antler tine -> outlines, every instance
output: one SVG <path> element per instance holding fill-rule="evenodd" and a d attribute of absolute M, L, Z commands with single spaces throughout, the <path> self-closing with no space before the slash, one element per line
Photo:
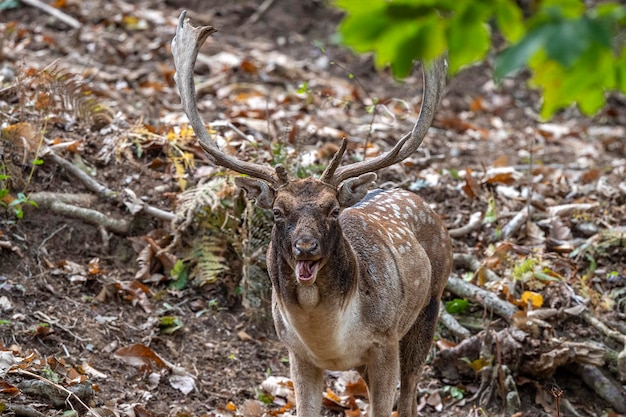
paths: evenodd
<path fill-rule="evenodd" d="M 434 118 L 435 112 L 445 87 L 447 68 L 447 62 L 445 56 L 441 56 L 429 65 L 423 67 L 424 90 L 422 103 L 418 119 L 411 132 L 402 137 L 390 151 L 377 157 L 338 168 L 329 182 L 336 186 L 346 179 L 384 168 L 406 159 L 419 148 Z"/>
<path fill-rule="evenodd" d="M 186 18 L 186 11 L 183 11 L 180 16 L 175 36 L 172 41 L 171 47 L 176 71 L 174 78 L 178 87 L 183 107 L 186 114 L 203 150 L 216 164 L 243 174 L 249 175 L 266 181 L 275 186 L 283 184 L 286 180 L 286 175 L 280 175 L 268 166 L 242 161 L 230 155 L 224 153 L 211 138 L 205 127 L 197 107 L 196 94 L 193 76 L 193 69 L 201 46 L 209 36 L 218 30 L 211 26 L 193 27 Z"/>
<path fill-rule="evenodd" d="M 325 170 L 319 180 L 326 183 L 331 183 L 334 174 L 340 163 L 345 152 L 347 148 L 347 138 L 343 136 L 341 145 L 338 151 L 334 155 L 329 164 Z"/>

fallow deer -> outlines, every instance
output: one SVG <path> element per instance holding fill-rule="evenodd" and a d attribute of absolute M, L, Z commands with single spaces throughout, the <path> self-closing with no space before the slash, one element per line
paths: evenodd
<path fill-rule="evenodd" d="M 267 254 L 268 269 L 272 285 L 272 314 L 278 336 L 288 346 L 291 372 L 295 390 L 297 415 L 301 417 L 320 416 L 324 369 L 337 370 L 358 369 L 368 385 L 371 417 L 390 417 L 394 404 L 397 380 L 401 381 L 398 407 L 399 417 L 417 417 L 417 385 L 421 367 L 431 346 L 438 316 L 440 299 L 451 269 L 452 253 L 449 235 L 443 221 L 420 197 L 406 190 L 368 191 L 377 177 L 375 171 L 399 162 L 411 155 L 420 145 L 431 123 L 445 84 L 446 62 L 443 56 L 424 68 L 424 95 L 418 120 L 410 133 L 401 138 L 389 152 L 370 159 L 340 167 L 340 163 L 346 148 L 345 140 L 319 179 L 289 179 L 284 166 L 272 167 L 240 160 L 221 151 L 209 135 L 198 112 L 192 71 L 200 47 L 215 30 L 212 26 L 192 27 L 182 12 L 172 46 L 176 70 L 175 78 L 184 109 L 204 151 L 217 164 L 247 176 L 236 177 L 236 182 L 259 207 L 273 210 L 275 221 Z"/>

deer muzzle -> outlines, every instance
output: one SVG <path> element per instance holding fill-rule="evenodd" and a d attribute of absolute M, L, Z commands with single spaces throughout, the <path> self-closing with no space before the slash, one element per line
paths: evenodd
<path fill-rule="evenodd" d="M 296 260 L 295 271 L 296 277 L 301 284 L 312 284 L 315 280 L 320 264 L 320 246 L 317 240 L 312 238 L 301 238 L 296 240 L 293 246 L 293 252 Z"/>

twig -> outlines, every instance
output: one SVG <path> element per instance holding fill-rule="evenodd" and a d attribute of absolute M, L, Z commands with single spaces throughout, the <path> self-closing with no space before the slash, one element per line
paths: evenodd
<path fill-rule="evenodd" d="M 501 281 L 501 277 L 499 276 L 480 262 L 474 255 L 468 254 L 458 253 L 453 254 L 454 265 L 457 267 L 461 267 L 465 268 L 474 273 L 479 270 L 483 273 L 485 278 L 490 282 L 495 281 Z"/>
<path fill-rule="evenodd" d="M 583 319 L 589 324 L 595 328 L 606 336 L 612 338 L 626 346 L 626 335 L 623 334 L 610 328 L 606 325 L 599 319 L 593 316 L 588 310 L 582 313 Z"/>
<path fill-rule="evenodd" d="M 501 233 L 499 237 L 501 239 L 507 239 L 519 230 L 528 220 L 535 210 L 533 206 L 526 206 L 519 212 L 502 228 Z"/>
<path fill-rule="evenodd" d="M 475 230 L 479 229 L 482 224 L 483 212 L 476 212 L 471 215 L 468 223 L 464 226 L 457 228 L 448 230 L 450 237 L 455 238 L 459 238 L 467 235 Z"/>
<path fill-rule="evenodd" d="M 54 162 L 69 172 L 78 179 L 90 190 L 97 194 L 107 198 L 113 198 L 118 194 L 114 191 L 101 184 L 79 168 L 70 162 L 56 154 L 56 153 L 49 148 L 43 152 L 43 155 L 49 157 Z"/>
<path fill-rule="evenodd" d="M 137 212 L 142 211 L 158 219 L 165 221 L 170 222 L 174 220 L 175 216 L 174 214 L 149 205 L 147 204 L 137 197 L 135 193 L 130 188 L 126 188 L 123 193 L 124 199 L 124 203 L 131 212 L 132 214 L 136 214 Z"/>
<path fill-rule="evenodd" d="M 460 297 L 469 299 L 492 311 L 510 323 L 512 319 L 512 317 L 518 310 L 514 305 L 501 299 L 495 294 L 489 291 L 483 289 L 452 275 L 447 282 L 446 289 L 456 295 Z"/>
<path fill-rule="evenodd" d="M 249 17 L 244 25 L 242 25 L 242 28 L 244 28 L 248 25 L 253 24 L 259 20 L 271 7 L 273 4 L 275 0 L 265 0 L 250 17 Z"/>
<path fill-rule="evenodd" d="M 573 213 L 579 211 L 586 211 L 590 210 L 599 206 L 599 203 L 580 203 L 578 204 L 567 204 L 550 207 L 549 206 L 546 210 L 549 215 L 555 217 L 568 217 Z"/>
<path fill-rule="evenodd" d="M 70 26 L 75 29 L 79 29 L 83 26 L 79 21 L 63 12 L 39 0 L 19 0 L 23 3 L 28 5 L 39 9 Z"/>
<path fill-rule="evenodd" d="M 76 339 L 82 342 L 88 342 L 92 339 L 86 338 L 82 338 L 73 332 L 67 327 L 60 324 L 60 320 L 56 318 L 52 318 L 48 316 L 44 313 L 40 311 L 33 312 L 36 317 L 44 321 L 57 327 L 68 333 Z"/>
<path fill-rule="evenodd" d="M 38 254 L 48 241 L 58 233 L 67 227 L 67 224 L 65 224 L 53 232 L 43 240 L 40 244 L 37 249 L 37 252 Z"/>
<path fill-rule="evenodd" d="M 86 404 L 82 400 L 78 395 L 60 385 L 53 382 L 41 376 L 26 370 L 20 369 L 18 368 L 9 370 L 9 373 L 15 373 L 21 375 L 26 375 L 34 378 L 41 381 L 49 384 L 59 390 L 64 392 L 68 395 L 68 399 L 73 396 L 89 413 L 95 417 L 101 417 Z"/>

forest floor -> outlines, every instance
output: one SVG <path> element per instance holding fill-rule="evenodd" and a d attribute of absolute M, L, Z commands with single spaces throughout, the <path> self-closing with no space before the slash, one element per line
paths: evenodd
<path fill-rule="evenodd" d="M 76 28 L 34 7 L 4 0 L 0 14 L 0 411 L 6 415 L 235 416 L 256 417 L 294 412 L 290 387 L 287 354 L 263 314 L 267 293 L 254 294 L 254 278 L 241 279 L 263 252 L 242 251 L 248 205 L 203 154 L 186 123 L 174 81 L 170 44 L 183 7 L 194 26 L 210 24 L 220 29 L 204 46 L 195 69 L 200 111 L 223 147 L 244 158 L 286 163 L 292 171 L 319 172 L 344 135 L 350 140 L 349 158 L 379 154 L 410 129 L 419 112 L 422 78 L 418 74 L 398 84 L 387 71 L 375 70 L 370 57 L 354 55 L 337 44 L 334 33 L 342 15 L 318 2 L 275 1 L 270 9 L 259 14 L 259 1 L 212 0 L 210 9 L 201 0 L 55 1 L 57 9 L 76 19 Z M 495 86 L 488 65 L 468 68 L 450 80 L 435 121 L 420 150 L 407 161 L 379 172 L 379 186 L 408 188 L 422 195 L 446 221 L 453 237 L 455 268 L 445 295 L 447 325 L 441 324 L 419 387 L 419 413 L 424 416 L 615 416 L 626 413 L 626 324 L 626 100 L 611 96 L 604 110 L 593 118 L 582 117 L 576 109 L 564 110 L 548 123 L 539 120 L 540 95 L 526 87 L 524 74 Z M 367 408 L 366 391 L 351 373 L 328 373 L 323 414 L 355 416 Z M 199 197 L 201 185 L 213 189 Z"/>

